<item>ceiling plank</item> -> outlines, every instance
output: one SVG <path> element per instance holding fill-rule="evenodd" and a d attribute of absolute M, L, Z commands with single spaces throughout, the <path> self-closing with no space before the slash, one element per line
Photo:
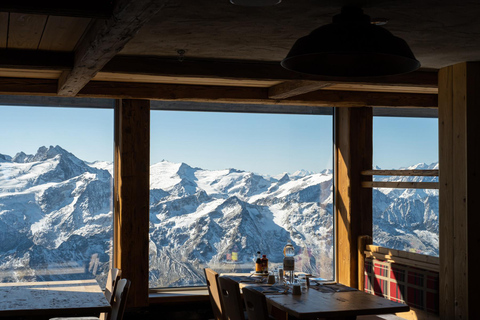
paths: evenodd
<path fill-rule="evenodd" d="M 427 88 L 427 91 L 438 87 L 438 77 L 437 72 L 425 71 L 417 71 L 407 74 L 384 77 L 353 79 L 345 79 L 307 75 L 293 72 L 281 67 L 279 62 L 250 61 L 218 60 L 198 60 L 186 59 L 182 61 L 172 58 L 145 56 L 134 56 L 120 55 L 115 57 L 105 65 L 101 72 L 125 74 L 147 75 L 151 76 L 205 78 L 238 79 L 257 81 L 273 81 L 306 80 L 355 85 L 367 85 L 382 86 L 387 85 L 391 87 L 408 87 Z"/>
<path fill-rule="evenodd" d="M 287 81 L 273 86 L 269 88 L 269 99 L 284 99 L 318 90 L 332 85 L 332 82 L 315 81 L 305 80 L 298 80 L 294 81 Z"/>
<path fill-rule="evenodd" d="M 104 66 L 111 59 L 124 47 L 127 42 L 131 40 L 141 27 L 155 15 L 156 15 L 165 4 L 166 0 L 119 0 L 116 4 L 113 15 L 109 20 L 96 20 L 94 24 L 90 27 L 85 36 L 78 45 L 75 54 L 74 66 L 72 70 L 63 74 L 59 81 L 58 95 L 63 96 L 75 96 Z"/>
<path fill-rule="evenodd" d="M 48 15 L 57 16 L 65 16 L 91 18 L 106 19 L 112 15 L 113 7 L 113 1 L 107 0 L 93 0 L 71 1 L 43 0 L 41 2 L 41 6 L 38 1 L 24 0 L 2 0 L 0 3 L 0 11 L 5 12 Z"/>
<path fill-rule="evenodd" d="M 37 49 L 47 20 L 49 16 L 43 15 L 26 14 L 16 13 L 10 13 L 9 26 L 7 45 L 7 48 L 18 49 Z"/>
<path fill-rule="evenodd" d="M 84 18 L 50 16 L 45 27 L 44 33 L 39 45 L 38 49 L 42 50 L 61 51 L 73 51 L 77 43 L 85 31 L 92 19 Z"/>

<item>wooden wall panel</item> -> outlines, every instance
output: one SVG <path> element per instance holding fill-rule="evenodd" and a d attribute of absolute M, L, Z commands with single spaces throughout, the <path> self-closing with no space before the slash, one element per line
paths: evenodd
<path fill-rule="evenodd" d="M 149 173 L 150 121 L 150 102 L 146 100 L 118 100 L 115 110 L 115 130 L 114 205 L 114 267 L 122 269 L 122 277 L 131 280 L 132 284 L 127 302 L 129 307 L 140 307 L 148 305 L 149 249 Z"/>
<path fill-rule="evenodd" d="M 466 103 L 468 112 L 466 117 L 467 157 L 467 204 L 466 226 L 467 228 L 466 236 L 467 248 L 467 273 L 468 277 L 466 280 L 468 284 L 468 289 L 466 293 L 468 298 L 468 313 L 469 319 L 480 319 L 480 309 L 478 304 L 480 300 L 480 293 L 478 289 L 480 286 L 480 274 L 478 271 L 480 264 L 479 246 L 480 246 L 480 213 L 479 215 L 480 201 L 479 197 L 480 191 L 480 185 L 478 180 L 480 177 L 480 128 L 478 124 L 480 117 L 480 62 L 466 64 Z"/>
<path fill-rule="evenodd" d="M 452 197 L 454 217 L 453 225 L 454 233 L 454 238 L 452 243 L 454 247 L 454 258 L 455 262 L 454 271 L 455 313 L 455 317 L 459 319 L 467 319 L 466 313 L 468 308 L 467 291 L 468 286 L 466 286 L 468 278 L 467 259 L 467 238 L 466 231 L 467 205 L 466 201 L 467 197 L 467 187 L 466 183 L 467 167 L 466 159 L 467 155 L 466 134 L 466 125 L 467 107 L 465 102 L 466 78 L 466 64 L 460 64 L 453 67 L 453 127 L 452 131 L 453 137 L 453 193 Z"/>
<path fill-rule="evenodd" d="M 453 67 L 447 67 L 440 70 L 439 75 L 439 156 L 440 162 L 439 181 L 440 185 L 439 196 L 439 204 L 440 212 L 439 216 L 440 272 L 440 314 L 442 314 L 444 319 L 453 319 L 455 314 L 454 303 L 455 305 L 454 278 L 453 264 L 454 256 L 454 247 L 452 242 L 454 238 L 453 225 L 453 171 L 453 93 Z"/>
<path fill-rule="evenodd" d="M 11 13 L 10 16 L 7 48 L 24 49 L 32 49 L 34 50 L 38 48 L 48 16 L 44 15 L 23 14 L 17 13 Z"/>
<path fill-rule="evenodd" d="M 341 283 L 354 287 L 358 287 L 358 236 L 372 236 L 372 188 L 362 188 L 361 184 L 362 178 L 361 171 L 372 169 L 372 133 L 373 117 L 371 108 L 361 107 L 358 108 L 336 108 L 335 113 L 335 155 L 336 159 L 335 182 L 336 192 L 335 196 L 336 214 L 336 224 L 337 280 Z"/>
<path fill-rule="evenodd" d="M 0 48 L 6 48 L 7 42 L 8 23 L 9 17 L 9 13 L 7 12 L 0 12 Z"/>
<path fill-rule="evenodd" d="M 480 218 L 478 214 L 480 186 L 478 182 L 480 162 L 480 128 L 477 123 L 480 115 L 480 63 L 463 63 L 442 69 L 439 75 L 440 177 L 440 268 L 441 272 L 440 283 L 440 302 L 442 319 L 480 319 L 480 311 L 477 305 L 480 298 L 478 288 L 480 284 L 478 247 L 480 243 L 480 234 L 477 229 L 480 224 Z"/>
<path fill-rule="evenodd" d="M 77 43 L 82 36 L 92 19 L 83 18 L 69 17 L 49 16 L 48 20 L 46 24 L 44 33 L 40 42 L 38 49 L 42 50 L 65 51 L 73 51 Z"/>

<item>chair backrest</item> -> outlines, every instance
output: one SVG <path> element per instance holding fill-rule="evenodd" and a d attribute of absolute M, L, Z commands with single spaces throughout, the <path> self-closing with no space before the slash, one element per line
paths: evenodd
<path fill-rule="evenodd" d="M 209 268 L 204 269 L 206 280 L 207 286 L 212 307 L 214 315 L 215 320 L 224 320 L 223 311 L 223 306 L 218 279 L 218 273 L 213 270 Z"/>
<path fill-rule="evenodd" d="M 222 276 L 218 278 L 222 296 L 223 302 L 224 310 L 223 314 L 227 320 L 245 320 L 243 308 L 243 302 L 240 293 L 239 284 L 227 277 L 222 277 Z"/>
<path fill-rule="evenodd" d="M 270 320 L 265 295 L 258 291 L 253 289 L 249 289 L 247 286 L 242 289 L 246 309 L 249 320 Z"/>
<path fill-rule="evenodd" d="M 111 268 L 109 271 L 108 275 L 105 289 L 104 293 L 107 300 L 111 305 L 112 303 L 113 294 L 117 281 L 120 279 L 121 275 L 121 270 L 117 268 Z"/>
<path fill-rule="evenodd" d="M 112 310 L 110 314 L 110 320 L 122 320 L 125 309 L 128 293 L 130 286 L 131 282 L 126 279 L 120 279 L 117 283 L 114 292 L 113 300 L 112 305 Z"/>

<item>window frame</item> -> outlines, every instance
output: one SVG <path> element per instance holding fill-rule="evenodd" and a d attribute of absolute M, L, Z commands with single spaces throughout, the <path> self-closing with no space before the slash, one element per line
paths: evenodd
<path fill-rule="evenodd" d="M 381 183 L 377 183 L 373 180 L 373 176 L 424 176 L 439 177 L 439 170 L 376 170 L 370 170 L 362 171 L 362 175 L 370 177 L 370 181 L 362 183 L 363 187 L 368 188 L 387 188 Z M 395 186 L 395 181 L 388 185 L 388 188 L 394 188 L 407 190 L 414 189 L 433 189 L 440 190 L 440 182 L 416 182 L 408 183 L 410 182 L 400 183 Z M 419 117 L 395 115 L 389 115 L 389 117 L 408 118 L 421 118 L 438 119 L 438 112 L 433 114 L 429 114 Z M 414 252 L 386 247 L 380 247 L 393 250 L 404 253 L 406 256 Z M 415 253 L 415 254 L 424 256 L 428 259 L 430 257 L 435 261 L 440 257 L 426 254 Z M 415 262 L 410 265 L 416 267 Z M 372 241 L 374 239 L 372 233 Z M 400 171 L 404 174 L 399 174 Z M 372 139 L 373 137 L 373 130 L 372 132 Z M 372 209 L 372 216 L 373 214 L 373 207 Z"/>
<path fill-rule="evenodd" d="M 179 111 L 229 113 L 272 114 L 301 115 L 324 115 L 331 116 L 332 122 L 332 184 L 335 185 L 335 143 L 334 139 L 335 125 L 335 107 L 318 107 L 314 108 L 306 106 L 274 105 L 236 104 L 229 104 L 178 102 L 167 104 L 151 101 L 150 111 Z M 149 288 L 149 293 L 152 299 L 156 301 L 160 301 L 164 298 L 167 300 L 171 299 L 175 300 L 178 294 L 185 297 L 185 292 L 192 291 L 192 297 L 185 298 L 188 300 L 198 296 L 198 291 L 206 289 L 206 286 L 187 286 L 183 287 L 169 287 Z M 336 281 L 337 272 L 336 264 L 337 264 L 335 248 L 337 244 L 336 239 L 336 231 L 335 198 L 333 195 L 333 206 L 332 210 L 333 222 L 332 236 L 333 248 L 333 281 Z M 335 192 L 335 186 L 333 186 L 332 194 Z"/>

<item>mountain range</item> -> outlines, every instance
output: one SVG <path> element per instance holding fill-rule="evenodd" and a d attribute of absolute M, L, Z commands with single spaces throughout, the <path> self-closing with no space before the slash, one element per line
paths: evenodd
<path fill-rule="evenodd" d="M 272 177 L 234 169 L 208 170 L 192 167 L 186 164 L 163 161 L 150 166 L 150 287 L 204 285 L 203 268 L 207 266 L 223 271 L 248 271 L 253 269 L 253 261 L 257 251 L 268 256 L 271 268 L 281 264 L 283 257 L 283 247 L 290 238 L 296 248 L 296 268 L 328 279 L 333 277 L 333 199 L 332 170 L 316 173 L 304 171 Z M 40 147 L 34 156 L 19 152 L 14 157 L 0 154 L 0 281 L 22 281 L 95 277 L 104 283 L 112 251 L 112 164 L 107 162 L 87 163 L 59 146 Z M 427 254 L 438 255 L 438 190 L 423 190 L 373 189 L 374 240 L 376 244 L 404 250 L 409 248 Z M 439 164 L 419 164 L 416 169 L 435 168 Z M 386 177 L 392 181 L 412 178 Z"/>

